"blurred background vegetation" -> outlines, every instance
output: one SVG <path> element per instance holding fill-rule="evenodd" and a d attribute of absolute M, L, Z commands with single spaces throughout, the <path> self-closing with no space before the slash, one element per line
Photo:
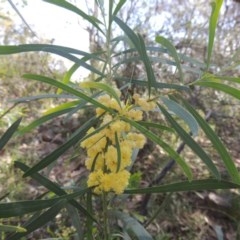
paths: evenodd
<path fill-rule="evenodd" d="M 198 73 L 206 59 L 206 50 L 208 34 L 208 21 L 211 11 L 209 0 L 173 0 L 169 1 L 159 0 L 140 1 L 133 0 L 127 2 L 120 13 L 120 18 L 135 31 L 141 33 L 147 46 L 155 46 L 155 36 L 160 35 L 169 39 L 180 53 L 185 54 L 196 59 L 196 64 L 192 62 L 189 68 L 197 68 L 196 73 L 185 68 L 185 80 L 189 83 L 198 78 Z M 171 196 L 165 209 L 157 219 L 149 225 L 149 231 L 158 239 L 235 239 L 240 229 L 240 198 L 239 191 L 217 191 L 211 192 L 176 193 Z M 15 104 L 14 99 L 27 96 L 32 96 L 47 93 L 52 90 L 48 85 L 24 80 L 20 76 L 25 73 L 34 73 L 61 79 L 67 68 L 64 62 L 47 53 L 23 53 L 15 55 L 0 56 L 0 135 L 18 118 L 23 117 L 22 125 L 26 125 L 42 115 L 45 110 L 55 106 L 57 100 L 49 99 L 38 101 Z M 67 137 L 68 132 L 73 132 L 89 117 L 85 114 L 71 119 L 59 118 L 40 127 L 23 136 L 12 139 L 5 149 L 0 152 L 0 198 L 6 195 L 11 200 L 28 198 L 33 199 L 45 190 L 26 179 L 21 180 L 21 173 L 14 169 L 13 162 L 19 159 L 24 159 L 25 163 L 31 165 L 60 145 Z M 189 100 L 204 116 L 211 113 L 209 121 L 228 148 L 236 162 L 240 167 L 240 106 L 239 101 L 214 90 L 195 87 Z M 218 24 L 213 53 L 211 71 L 224 75 L 240 77 L 240 0 L 225 0 Z M 24 23 L 19 25 L 14 22 L 14 11 L 7 12 L 5 6 L 10 2 L 0 0 L 0 45 L 35 43 L 52 43 L 52 39 L 42 39 L 40 35 L 35 36 Z M 65 186 L 81 180 L 83 174 L 84 156 L 68 153 L 59 160 L 57 165 L 48 170 L 51 178 Z M 140 153 L 135 169 L 142 172 L 142 185 L 147 184 L 157 178 L 168 160 L 161 149 L 155 149 L 150 142 Z M 171 66 L 163 63 L 172 60 L 162 54 L 162 62 L 154 63 L 154 70 L 158 79 L 166 83 L 174 83 L 178 77 Z M 117 69 L 119 76 L 140 79 L 143 73 L 141 64 L 133 61 L 123 65 Z M 62 222 L 60 217 L 55 222 L 62 228 L 61 232 L 55 232 L 53 226 L 48 226 L 48 232 L 38 232 L 36 236 L 28 239 L 39 239 L 44 236 L 55 237 L 63 237 L 73 230 L 67 227 L 68 223 Z M 104 48 L 103 42 L 97 30 L 90 26 L 84 26 L 89 35 L 89 51 L 93 52 Z M 197 159 L 186 148 L 183 153 L 189 161 L 197 178 L 203 167 Z M 146 208 L 150 215 L 163 201 L 166 196 L 159 194 L 151 197 Z M 182 175 L 177 168 L 172 167 L 168 173 L 161 182 L 167 182 L 179 179 Z M 99 15 L 93 1 L 84 1 L 89 14 Z M 132 200 L 130 205 L 138 215 L 137 207 L 141 206 L 142 199 L 137 196 Z M 197 140 L 207 149 L 211 150 L 211 144 L 200 135 Z M 178 147 L 181 141 L 166 134 L 165 138 L 173 142 Z M 18 9 L 28 8 L 28 1 L 18 1 Z M 84 80 L 93 78 L 89 74 Z M 81 42 L 78 49 L 88 51 L 88 49 L 81 49 Z M 34 31 L 35 26 L 28 22 Z M 78 1 L 71 1 L 77 5 Z M 122 48 L 127 49 L 123 43 Z"/>

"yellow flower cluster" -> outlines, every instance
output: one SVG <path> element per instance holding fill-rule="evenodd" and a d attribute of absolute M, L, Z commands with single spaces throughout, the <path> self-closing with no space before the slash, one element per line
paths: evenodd
<path fill-rule="evenodd" d="M 135 104 L 140 106 L 142 109 L 142 110 L 146 111 L 150 111 L 156 108 L 156 105 L 155 101 L 150 100 L 146 100 L 146 98 L 142 97 L 141 98 L 139 94 L 134 94 L 133 97 L 134 101 L 135 99 Z"/>
<path fill-rule="evenodd" d="M 144 113 L 139 108 L 139 107 L 146 111 L 153 109 L 155 106 L 152 102 L 148 102 L 139 96 L 135 94 L 134 99 L 137 103 L 138 109 L 134 108 L 135 106 L 127 104 L 122 101 L 118 101 L 114 98 L 107 95 L 103 95 L 98 98 L 98 101 L 105 106 L 114 110 L 115 114 L 112 115 L 101 108 L 96 108 L 96 115 L 98 116 L 103 115 L 101 125 L 102 129 L 99 131 L 93 127 L 86 133 L 91 135 L 81 143 L 81 147 L 86 149 L 88 158 L 85 163 L 87 169 L 91 171 L 87 183 L 89 187 L 94 187 L 94 193 L 99 194 L 112 191 L 117 194 L 121 194 L 127 186 L 130 177 L 130 173 L 127 169 L 131 164 L 131 159 L 134 148 L 142 148 L 146 141 L 145 136 L 139 133 L 134 132 L 130 124 L 120 119 L 123 116 L 135 121 L 141 121 Z"/>

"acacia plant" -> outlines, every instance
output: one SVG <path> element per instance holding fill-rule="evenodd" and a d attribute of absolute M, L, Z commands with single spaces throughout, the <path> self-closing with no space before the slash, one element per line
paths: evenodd
<path fill-rule="evenodd" d="M 76 230 L 75 239 L 153 239 L 149 232 L 125 209 L 124 201 L 131 195 L 138 194 L 167 193 L 184 191 L 240 188 L 240 175 L 228 151 L 217 135 L 207 122 L 188 100 L 189 94 L 194 90 L 194 86 L 209 88 L 226 93 L 240 101 L 240 92 L 235 86 L 240 83 L 240 79 L 232 76 L 221 76 L 211 68 L 211 55 L 214 45 L 215 32 L 220 11 L 223 0 L 217 0 L 212 3 L 212 11 L 209 21 L 209 34 L 206 60 L 201 62 L 182 54 L 178 54 L 172 43 L 167 39 L 161 36 L 156 36 L 156 46 L 146 46 L 143 37 L 135 32 L 117 16 L 127 0 L 111 1 L 96 1 L 96 5 L 102 15 L 97 18 L 86 13 L 73 4 L 63 0 L 44 0 L 47 2 L 78 15 L 95 28 L 105 43 L 99 51 L 90 53 L 67 47 L 48 44 L 33 44 L 0 46 L 0 55 L 13 54 L 34 51 L 42 51 L 59 55 L 73 62 L 72 67 L 67 71 L 62 79 L 55 79 L 45 76 L 32 73 L 24 74 L 23 78 L 29 81 L 38 81 L 56 87 L 56 92 L 38 96 L 25 97 L 17 101 L 28 101 L 47 98 L 66 98 L 66 102 L 50 110 L 48 114 L 38 119 L 27 126 L 18 130 L 18 134 L 23 134 L 40 125 L 58 116 L 65 115 L 69 117 L 81 111 L 93 113 L 91 118 L 83 124 L 58 148 L 42 159 L 35 166 L 27 166 L 24 162 L 16 161 L 15 166 L 24 172 L 23 177 L 30 177 L 46 188 L 48 192 L 35 200 L 28 200 L 16 202 L 0 202 L 0 218 L 6 218 L 26 216 L 25 221 L 22 225 L 21 232 L 10 233 L 6 239 L 10 240 L 19 239 L 41 227 L 54 218 L 62 209 L 66 208 Z M 143 148 L 147 140 L 156 144 L 172 159 L 178 164 L 185 176 L 186 180 L 162 185 L 156 185 L 142 188 L 132 184 L 137 177 L 132 171 L 139 149 Z M 80 151 L 85 151 L 86 155 L 85 165 L 89 172 L 87 179 L 78 186 L 74 186 L 73 191 L 67 191 L 44 175 L 41 170 L 56 162 L 59 157 L 73 146 L 79 146 Z M 165 132 L 180 137 L 196 156 L 200 158 L 209 171 L 210 177 L 206 179 L 194 179 L 192 170 L 188 163 L 174 147 L 162 137 Z M 200 129 L 204 132 L 218 154 L 228 175 L 228 180 L 222 179 L 219 171 L 211 156 L 202 148 L 194 138 L 199 134 Z M 175 67 L 178 74 L 174 83 L 166 83 L 157 77 L 154 71 L 153 64 L 160 62 Z M 142 79 L 121 76 L 121 66 L 130 62 L 135 62 L 141 65 L 144 72 Z M 75 71 L 81 67 L 88 69 L 91 73 L 91 81 L 85 81 L 79 84 L 73 82 L 72 77 Z M 185 83 L 185 72 L 187 63 L 191 63 L 191 70 L 199 76 L 191 83 Z M 165 120 L 160 123 L 151 118 L 153 114 L 158 115 Z M 7 232 L 19 229 L 1 226 Z M 130 47 L 126 50 L 122 50 L 122 41 Z M 168 57 L 155 58 L 155 54 Z M 124 34 L 116 36 L 120 31 Z"/>

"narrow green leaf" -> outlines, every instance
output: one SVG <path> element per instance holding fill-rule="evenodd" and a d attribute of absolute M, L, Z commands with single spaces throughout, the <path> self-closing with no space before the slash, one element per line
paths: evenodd
<path fill-rule="evenodd" d="M 120 27 L 123 31 L 128 37 L 131 41 L 134 46 L 139 53 L 141 52 L 141 50 L 139 44 L 139 39 L 138 37 L 130 27 L 128 27 L 128 25 L 121 20 L 115 16 L 114 15 L 113 19 Z"/>
<path fill-rule="evenodd" d="M 179 135 L 186 144 L 199 156 L 206 165 L 212 174 L 218 179 L 220 179 L 221 178 L 219 173 L 216 167 L 211 159 L 206 153 L 194 140 L 188 133 L 184 130 L 162 106 L 158 104 L 158 108 L 159 107 L 161 111 Z"/>
<path fill-rule="evenodd" d="M 23 176 L 24 177 L 30 176 L 32 174 L 37 172 L 46 167 L 53 162 L 59 157 L 66 151 L 80 141 L 85 135 L 87 131 L 92 125 L 98 121 L 98 118 L 95 118 L 90 121 L 90 120 L 81 126 L 78 130 L 79 131 L 78 133 L 71 136 L 70 139 L 63 144 L 62 145 L 47 156 L 25 173 Z"/>
<path fill-rule="evenodd" d="M 114 113 L 113 110 L 112 110 L 104 105 L 95 100 L 91 97 L 88 96 L 82 92 L 79 91 L 65 84 L 50 78 L 44 76 L 31 74 L 26 74 L 22 76 L 25 77 L 23 78 L 36 80 L 38 81 L 47 83 L 56 87 L 62 89 L 67 92 L 74 95 L 79 97 L 92 104 L 96 107 L 99 107 L 107 111 L 107 112 Z"/>
<path fill-rule="evenodd" d="M 211 56 L 214 42 L 215 34 L 216 29 L 219 15 L 220 11 L 223 1 L 224 0 L 213 0 L 215 1 L 211 2 L 212 8 L 212 12 L 210 17 L 209 30 L 208 46 L 207 51 L 207 70 L 209 69 Z"/>
<path fill-rule="evenodd" d="M 68 52 L 63 51 L 55 48 L 50 48 L 45 50 L 48 52 L 50 52 L 56 54 L 76 63 L 80 66 L 81 66 L 92 72 L 97 74 L 101 76 L 103 76 L 102 72 L 101 72 L 97 69 L 91 65 L 85 62 L 84 58 L 82 58 L 80 59 L 73 55 L 68 53 Z"/>
<path fill-rule="evenodd" d="M 161 99 L 165 105 L 166 105 L 169 110 L 175 114 L 180 118 L 188 125 L 191 132 L 193 136 L 197 136 L 198 135 L 199 127 L 197 122 L 195 118 L 184 108 L 181 105 L 174 101 L 170 99 L 165 97 L 161 97 Z"/>
<path fill-rule="evenodd" d="M 117 173 L 120 169 L 121 163 L 121 149 L 118 137 L 117 132 L 115 132 L 115 140 L 117 152 L 117 167 L 116 171 Z"/>
<path fill-rule="evenodd" d="M 128 214 L 127 213 L 115 210 L 110 212 L 119 219 L 123 224 L 123 231 L 127 231 L 132 237 L 132 233 L 139 240 L 153 240 L 153 239 L 149 233 L 147 231 L 142 224 L 141 224 L 135 219 Z"/>
<path fill-rule="evenodd" d="M 44 115 L 48 115 L 52 113 L 58 112 L 63 110 L 64 111 L 66 109 L 71 109 L 75 107 L 77 105 L 81 103 L 81 100 L 75 100 L 77 101 L 66 102 L 59 105 L 53 108 L 51 108 L 47 110 L 42 114 Z"/>
<path fill-rule="evenodd" d="M 139 33 L 138 35 L 139 41 L 139 45 L 140 51 L 139 53 L 141 57 L 144 64 L 147 75 L 148 89 L 149 97 L 151 93 L 151 87 L 156 87 L 156 81 L 153 69 L 151 63 L 147 54 L 145 44 L 143 39 L 141 35 Z"/>
<path fill-rule="evenodd" d="M 124 22 L 115 16 L 114 19 L 114 20 L 120 27 L 122 29 L 132 42 L 134 46 L 137 50 L 144 64 L 147 76 L 147 83 L 149 96 L 151 93 L 151 87 L 155 87 L 156 85 L 156 81 L 155 77 L 150 61 L 146 52 L 146 49 L 145 44 L 142 37 L 140 35 L 136 35 L 131 28 L 127 26 Z"/>
<path fill-rule="evenodd" d="M 64 0 L 42 0 L 44 1 L 55 5 L 63 8 L 73 12 L 77 14 L 89 22 L 94 26 L 102 33 L 104 34 L 103 30 L 100 28 L 98 24 L 101 23 L 98 19 L 93 16 L 88 15 L 78 8 L 72 4 Z"/>
<path fill-rule="evenodd" d="M 179 58 L 176 50 L 172 43 L 167 39 L 161 36 L 157 36 L 155 40 L 156 40 L 157 43 L 159 43 L 165 47 L 166 47 L 169 53 L 174 59 L 180 75 L 180 79 L 182 83 L 183 81 L 183 74 L 181 66 L 180 60 Z"/>
<path fill-rule="evenodd" d="M 129 123 L 143 134 L 152 141 L 156 143 L 163 148 L 164 151 L 166 152 L 179 164 L 183 171 L 190 181 L 192 180 L 192 174 L 191 170 L 184 160 L 181 157 L 178 153 L 167 144 L 163 141 L 155 134 L 149 131 L 148 129 L 136 122 L 124 117 L 122 117 L 123 120 Z"/>
<path fill-rule="evenodd" d="M 15 217 L 23 215 L 29 213 L 42 210 L 52 206 L 54 204 L 58 202 L 60 200 L 56 198 L 55 199 L 41 200 L 32 200 L 15 202 L 5 203 L 0 203 L 0 218 L 4 218 Z"/>
<path fill-rule="evenodd" d="M 145 127 L 158 129 L 164 131 L 168 131 L 173 133 L 175 131 L 171 128 L 157 123 L 142 121 L 140 121 L 139 124 Z"/>
<path fill-rule="evenodd" d="M 6 225 L 0 224 L 0 233 L 3 232 L 25 232 L 28 231 L 24 228 L 19 226 Z"/>
<path fill-rule="evenodd" d="M 240 83 L 240 78 L 228 76 L 220 76 L 216 75 L 215 77 L 218 79 L 224 80 L 237 83 Z"/>
<path fill-rule="evenodd" d="M 193 180 L 192 182 L 186 181 L 179 182 L 153 187 L 142 188 L 136 189 L 128 189 L 124 191 L 124 193 L 129 194 L 142 194 L 161 193 L 174 192 L 195 191 L 205 191 L 209 190 L 226 189 L 239 189 L 240 185 L 231 182 L 225 181 L 220 181 L 216 179 L 204 179 L 202 180 Z"/>
<path fill-rule="evenodd" d="M 39 119 L 36 120 L 31 123 L 25 127 L 20 129 L 17 133 L 20 135 L 22 135 L 26 133 L 27 132 L 28 132 L 44 123 L 49 120 L 51 120 L 56 117 L 67 113 L 71 111 L 74 108 L 66 108 L 68 109 L 59 110 L 61 111 L 56 111 L 54 112 L 39 118 Z"/>
<path fill-rule="evenodd" d="M 30 51 L 37 52 L 41 51 L 44 52 L 50 52 L 57 53 L 58 51 L 62 53 L 63 52 L 69 53 L 70 54 L 86 56 L 90 59 L 92 59 L 104 61 L 97 56 L 97 55 L 103 53 L 96 53 L 92 54 L 76 49 L 58 45 L 44 44 L 21 44 L 19 45 L 14 45 L 0 46 L 0 55 L 13 54 L 27 52 L 32 52 Z"/>
<path fill-rule="evenodd" d="M 189 111 L 195 118 L 198 122 L 201 127 L 210 140 L 217 151 L 221 157 L 228 172 L 232 179 L 232 181 L 237 183 L 240 184 L 240 175 L 230 155 L 225 147 L 219 138 L 208 124 L 198 113 L 191 105 L 187 103 L 188 102 L 182 99 L 184 98 L 181 98 L 184 104 Z"/>
<path fill-rule="evenodd" d="M 63 81 L 61 81 L 65 84 L 68 84 L 70 81 L 71 77 L 74 73 L 81 65 L 80 63 L 76 63 L 64 74 Z M 60 94 L 62 91 L 62 89 L 58 89 L 57 92 L 57 94 Z"/>
<path fill-rule="evenodd" d="M 4 146 L 5 146 L 12 136 L 16 131 L 22 119 L 23 118 L 20 118 L 14 122 L 7 130 L 0 139 L 0 151 L 2 150 Z"/>
<path fill-rule="evenodd" d="M 79 239 L 83 239 L 84 237 L 83 228 L 84 228 L 81 217 L 80 216 L 78 210 L 71 205 L 68 204 L 66 207 L 66 208 L 68 212 L 68 214 L 71 220 L 72 224 L 76 230 L 76 234 L 77 234 Z"/>
<path fill-rule="evenodd" d="M 25 236 L 39 228 L 43 226 L 48 222 L 54 218 L 66 204 L 66 200 L 61 200 L 59 201 L 48 209 L 48 210 L 43 213 L 33 221 L 31 221 L 26 224 L 24 224 L 24 227 L 28 230 L 25 232 L 21 233 L 17 233 L 7 239 L 10 240 L 19 239 L 24 236 Z"/>
<path fill-rule="evenodd" d="M 123 6 L 126 2 L 126 0 L 119 0 L 118 4 L 117 5 L 114 10 L 113 15 L 114 16 L 116 16 L 118 12 L 122 9 Z"/>
<path fill-rule="evenodd" d="M 197 85 L 201 86 L 208 87 L 212 88 L 216 90 L 219 90 L 228 94 L 238 99 L 239 101 L 240 99 L 240 90 L 237 89 L 228 85 L 212 81 L 208 81 L 202 80 L 204 81 L 200 80 L 202 81 L 197 81 L 192 85 Z"/>
<path fill-rule="evenodd" d="M 45 187 L 50 191 L 60 196 L 68 194 L 58 185 L 58 184 L 51 181 L 49 179 L 38 173 L 35 173 L 31 175 L 31 178 L 35 180 L 40 184 Z M 88 211 L 75 200 L 73 199 L 72 199 L 68 201 L 72 206 L 79 210 L 80 212 L 89 217 L 94 221 L 96 222 L 96 221 L 93 216 L 88 213 Z M 26 165 L 25 164 L 18 161 L 14 161 L 14 166 L 20 169 L 24 172 L 27 172 L 30 168 Z"/>
<path fill-rule="evenodd" d="M 50 199 L 44 200 L 31 200 L 14 202 L 6 203 L 0 203 L 0 218 L 6 218 L 20 216 L 33 212 L 42 210 L 48 208 L 52 206 L 61 200 L 65 200 L 68 201 L 77 197 L 81 196 L 85 194 L 91 190 L 91 188 L 86 188 L 74 192 L 70 194 L 64 195 Z"/>
<path fill-rule="evenodd" d="M 84 59 L 80 59 L 72 54 L 77 54 L 84 55 L 89 58 L 93 58 L 99 60 L 101 59 L 97 58 L 97 54 L 93 54 L 85 53 L 85 52 L 70 48 L 55 45 L 39 44 L 25 44 L 27 45 L 9 46 L 0 46 L 0 55 L 19 53 L 33 51 L 42 51 L 50 53 L 56 54 L 76 63 L 90 71 L 99 75 L 102 76 L 102 73 L 97 69 L 87 63 Z"/>

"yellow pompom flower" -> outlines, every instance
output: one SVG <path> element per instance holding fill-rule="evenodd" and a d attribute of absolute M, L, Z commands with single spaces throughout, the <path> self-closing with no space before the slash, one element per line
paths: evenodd
<path fill-rule="evenodd" d="M 120 194 L 123 193 L 128 184 L 130 173 L 125 169 L 131 165 L 132 154 L 134 148 L 142 148 L 146 142 L 146 139 L 144 135 L 140 133 L 134 132 L 132 126 L 128 123 L 122 120 L 121 117 L 129 118 L 134 121 L 141 121 L 143 118 L 143 111 L 149 111 L 154 109 L 156 105 L 153 101 L 149 101 L 138 94 L 134 94 L 133 98 L 136 102 L 132 105 L 127 101 L 125 104 L 122 100 L 120 103 L 114 98 L 106 94 L 98 97 L 98 101 L 105 106 L 114 110 L 114 112 L 110 113 L 106 112 L 104 109 L 96 108 L 96 115 L 99 116 L 103 114 L 101 120 L 100 127 L 106 126 L 105 127 L 86 139 L 81 143 L 81 147 L 85 148 L 87 153 L 87 158 L 85 162 L 85 166 L 90 172 L 87 183 L 89 187 L 94 187 L 94 193 L 99 194 L 112 191 L 116 194 Z M 88 135 L 97 130 L 91 127 L 87 133 Z M 120 91 L 116 92 L 120 99 Z"/>
<path fill-rule="evenodd" d="M 102 103 L 104 105 L 108 106 L 108 104 L 111 99 L 111 97 L 109 95 L 105 94 L 106 95 L 102 95 L 98 97 L 98 101 Z"/>
<path fill-rule="evenodd" d="M 109 114 L 105 114 L 103 117 L 102 123 L 101 126 L 104 125 L 108 124 L 109 123 L 113 120 L 113 117 Z"/>
<path fill-rule="evenodd" d="M 131 165 L 131 161 L 133 148 L 132 147 L 130 143 L 129 145 L 129 141 L 125 140 L 124 140 L 120 143 L 121 157 L 121 165 L 122 169 L 123 169 Z"/>
<path fill-rule="evenodd" d="M 109 95 L 101 95 L 97 100 L 102 104 L 106 106 L 108 106 L 108 104 L 111 99 Z M 96 109 L 96 116 L 98 116 L 102 115 L 105 111 L 105 110 L 99 107 L 97 108 Z"/>
<path fill-rule="evenodd" d="M 88 157 L 85 162 L 85 165 L 87 169 L 91 171 L 93 167 L 94 171 L 97 170 L 99 170 L 104 168 L 104 161 L 105 161 L 103 153 L 99 153 L 101 154 L 96 155 L 93 157 Z"/>
<path fill-rule="evenodd" d="M 129 181 L 130 175 L 130 174 L 127 170 L 123 170 L 116 173 L 113 173 L 109 174 L 111 178 L 111 189 L 117 194 L 122 194 L 124 190 L 127 186 Z"/>
<path fill-rule="evenodd" d="M 101 179 L 102 179 L 104 173 L 103 172 L 100 168 L 99 170 L 91 172 L 89 175 L 87 183 L 89 187 L 97 186 L 101 183 Z"/>
<path fill-rule="evenodd" d="M 117 101 L 117 100 L 113 98 L 111 99 L 110 100 L 107 105 L 109 107 L 115 110 L 120 111 L 121 107 Z"/>
<path fill-rule="evenodd" d="M 132 146 L 135 148 L 139 148 L 139 149 L 143 148 L 144 144 L 146 143 L 146 139 L 144 135 L 142 134 L 130 132 L 129 134 L 128 132 L 127 139 L 132 142 Z"/>
<path fill-rule="evenodd" d="M 142 110 L 146 111 L 150 111 L 156 108 L 156 103 L 153 101 L 145 99 L 147 98 L 142 97 L 141 98 L 139 94 L 134 94 L 133 97 L 134 101 L 135 99 L 135 104 L 139 105 L 140 106 Z"/>
<path fill-rule="evenodd" d="M 112 181 L 111 174 L 104 174 L 101 180 L 101 187 L 102 191 L 107 192 L 111 191 L 112 187 Z"/>
<path fill-rule="evenodd" d="M 97 109 L 96 107 L 96 115 L 97 117 L 101 115 L 105 112 L 107 112 L 103 109 L 98 107 Z"/>
<path fill-rule="evenodd" d="M 127 117 L 135 121 L 141 121 L 143 118 L 143 112 L 140 110 L 134 109 L 132 109 L 125 113 L 126 117 Z"/>
<path fill-rule="evenodd" d="M 89 144 L 91 144 L 92 139 L 91 138 L 89 138 L 85 139 L 85 140 L 81 142 L 80 146 L 83 148 L 87 148 L 85 147 L 89 146 Z M 89 134 L 93 132 L 94 132 L 95 129 L 92 127 L 87 131 L 87 134 Z"/>
<path fill-rule="evenodd" d="M 112 123 L 111 123 L 109 127 L 111 131 L 118 134 L 118 135 L 124 132 L 126 132 L 130 131 L 131 127 L 130 124 L 127 123 L 121 120 L 117 120 L 115 121 Z"/>
<path fill-rule="evenodd" d="M 105 154 L 105 162 L 107 169 L 111 171 L 112 172 L 116 172 L 117 170 L 118 163 L 117 154 L 117 150 L 114 146 L 110 145 L 112 146 L 109 146 L 106 153 Z"/>

